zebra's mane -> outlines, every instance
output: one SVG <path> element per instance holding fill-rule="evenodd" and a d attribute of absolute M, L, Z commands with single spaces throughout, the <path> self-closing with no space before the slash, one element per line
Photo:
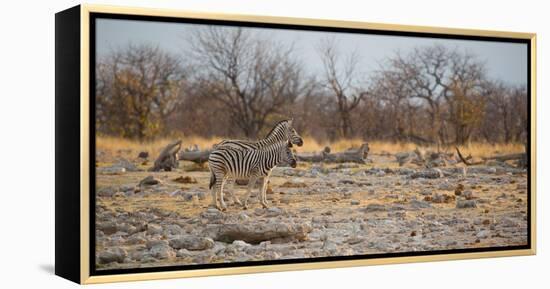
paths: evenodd
<path fill-rule="evenodd" d="M 284 120 L 278 122 L 270 131 L 271 132 L 267 133 L 264 139 L 267 139 L 272 136 L 271 135 L 283 125 L 283 123 L 287 123 L 291 120 L 290 119 Z"/>

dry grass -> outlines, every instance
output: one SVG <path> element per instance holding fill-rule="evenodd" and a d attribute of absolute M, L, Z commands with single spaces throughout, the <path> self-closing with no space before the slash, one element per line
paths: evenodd
<path fill-rule="evenodd" d="M 105 137 L 101 136 L 96 138 L 96 145 L 98 150 L 110 153 L 114 155 L 124 155 L 135 156 L 138 152 L 145 151 L 149 152 L 153 156 L 157 155 L 163 147 L 179 138 L 176 137 L 159 139 L 152 141 L 141 142 L 122 138 L 110 137 Z M 478 142 L 473 142 L 459 148 L 464 155 L 471 155 L 474 157 L 486 157 L 498 154 L 513 153 L 519 153 L 524 151 L 524 145 L 519 143 L 503 144 L 494 144 Z M 321 152 L 326 146 L 330 147 L 332 152 L 344 151 L 350 148 L 359 148 L 363 142 L 361 139 L 355 139 L 341 140 L 333 142 L 319 142 L 314 139 L 309 137 L 305 137 L 303 147 L 296 147 L 298 152 Z M 412 151 L 419 146 L 413 143 L 405 143 L 381 141 L 369 141 L 370 152 L 375 154 L 382 153 L 388 153 L 393 154 L 406 151 Z M 181 137 L 183 144 L 183 148 L 198 145 L 200 149 L 208 149 L 223 139 L 219 137 L 206 138 L 194 136 L 189 137 Z M 455 151 L 453 146 L 441 148 L 442 151 L 451 153 Z M 436 151 L 437 147 L 421 147 L 426 150 Z"/>
<path fill-rule="evenodd" d="M 183 137 L 165 138 L 159 139 L 152 141 L 146 141 L 142 142 L 123 138 L 114 137 L 98 136 L 96 139 L 96 150 L 107 152 L 114 154 L 123 154 L 126 152 L 130 152 L 136 155 L 141 151 L 145 151 L 154 156 L 158 155 L 163 148 L 170 143 L 178 139 L 182 139 L 182 148 L 186 148 L 194 145 L 198 145 L 200 149 L 204 149 L 212 147 L 213 144 L 220 142 L 222 138 Z"/>

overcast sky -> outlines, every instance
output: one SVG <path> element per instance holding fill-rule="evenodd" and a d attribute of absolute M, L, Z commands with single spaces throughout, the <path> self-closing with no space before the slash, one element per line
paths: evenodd
<path fill-rule="evenodd" d="M 347 53 L 356 50 L 360 56 L 360 71 L 368 75 L 379 67 L 379 63 L 399 51 L 405 53 L 416 47 L 432 45 L 436 43 L 475 54 L 479 60 L 486 64 L 488 76 L 492 79 L 497 79 L 515 85 L 525 85 L 527 81 L 527 44 L 465 40 L 453 40 L 412 37 L 320 32 L 278 29 L 256 28 L 246 28 L 254 31 L 263 37 L 289 44 L 294 43 L 295 52 L 304 65 L 307 72 L 319 74 L 322 68 L 321 62 L 316 48 L 321 40 L 327 37 L 334 37 L 338 44 L 338 52 Z M 96 51 L 99 56 L 105 55 L 112 50 L 130 43 L 150 43 L 158 46 L 168 51 L 182 55 L 189 46 L 185 40 L 190 31 L 202 25 L 143 21 L 104 19 L 98 19 L 96 25 Z"/>

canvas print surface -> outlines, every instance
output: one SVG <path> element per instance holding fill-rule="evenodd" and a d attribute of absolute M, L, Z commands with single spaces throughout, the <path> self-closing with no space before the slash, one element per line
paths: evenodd
<path fill-rule="evenodd" d="M 93 203 L 93 264 L 97 272 L 126 269 L 225 264 L 249 264 L 269 261 L 378 256 L 413 253 L 456 252 L 481 249 L 518 248 L 528 245 L 529 195 L 527 150 L 529 137 L 528 44 L 511 41 L 454 39 L 372 33 L 355 33 L 102 18 L 95 18 L 92 114 L 95 120 L 95 159 Z"/>

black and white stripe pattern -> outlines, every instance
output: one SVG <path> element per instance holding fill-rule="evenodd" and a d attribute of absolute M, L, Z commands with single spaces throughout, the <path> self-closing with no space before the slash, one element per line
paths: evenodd
<path fill-rule="evenodd" d="M 247 194 L 245 198 L 244 207 L 247 208 L 247 202 L 251 191 L 257 179 L 263 178 L 263 182 L 260 191 L 260 199 L 262 206 L 267 208 L 267 201 L 266 197 L 267 181 L 272 169 L 276 166 L 283 163 L 287 163 L 294 167 L 297 165 L 295 156 L 291 148 L 292 144 L 289 142 L 278 142 L 259 149 L 247 149 L 225 146 L 217 149 L 210 153 L 208 162 L 211 174 L 210 185 L 212 192 L 212 205 L 222 210 L 227 209 L 223 197 L 223 187 L 225 182 L 228 178 L 239 179 L 249 179 Z M 217 205 L 219 199 L 221 207 Z"/>

